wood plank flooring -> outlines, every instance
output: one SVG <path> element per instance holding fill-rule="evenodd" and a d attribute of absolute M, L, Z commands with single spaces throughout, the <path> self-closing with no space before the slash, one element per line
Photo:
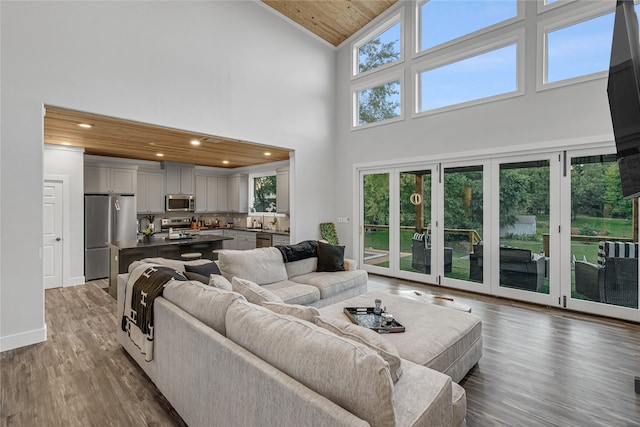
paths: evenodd
<path fill-rule="evenodd" d="M 432 287 L 402 280 L 370 275 L 369 290 L 410 289 L 453 297 L 456 301 L 471 306 L 474 313 L 483 319 L 484 354 L 479 363 L 461 383 L 467 392 L 468 405 L 467 420 L 469 426 L 605 426 L 640 427 L 640 395 L 634 393 L 633 377 L 640 374 L 640 325 L 458 291 Z M 84 285 L 46 291 L 46 320 L 49 338 L 47 342 L 0 353 L 1 402 L 0 426 L 184 426 L 183 422 L 153 384 L 117 344 L 115 333 L 118 323 L 115 317 L 115 301 L 96 282 Z"/>

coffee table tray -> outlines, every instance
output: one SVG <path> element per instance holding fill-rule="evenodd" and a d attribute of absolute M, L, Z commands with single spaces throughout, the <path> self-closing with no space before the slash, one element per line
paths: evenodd
<path fill-rule="evenodd" d="M 394 318 L 392 324 L 389 326 L 381 326 L 380 320 L 382 315 L 374 313 L 374 307 L 344 307 L 344 312 L 351 321 L 356 324 L 375 331 L 379 333 L 396 333 L 405 332 L 405 327 Z"/>

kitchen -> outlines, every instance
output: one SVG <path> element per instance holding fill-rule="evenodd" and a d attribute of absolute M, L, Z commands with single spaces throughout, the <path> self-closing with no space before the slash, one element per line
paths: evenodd
<path fill-rule="evenodd" d="M 144 130 L 136 129 L 139 134 L 150 134 L 148 145 L 154 147 L 152 152 L 141 150 L 132 143 L 131 151 L 121 153 L 116 157 L 112 151 L 93 155 L 96 149 L 89 145 L 98 140 L 97 146 L 105 148 L 113 138 L 103 140 L 94 134 L 90 142 L 76 143 L 81 137 L 67 138 L 73 141 L 70 145 L 49 129 L 45 118 L 44 170 L 45 179 L 60 179 L 64 181 L 64 223 L 59 244 L 63 247 L 60 271 L 62 287 L 83 283 L 96 274 L 85 270 L 85 225 L 84 194 L 114 194 L 135 195 L 133 229 L 136 234 L 125 239 L 142 240 L 140 232 L 149 227 L 147 215 L 154 215 L 153 226 L 156 240 L 168 238 L 169 228 L 161 226 L 163 219 L 188 221 L 188 226 L 174 228 L 188 228 L 190 234 L 221 235 L 234 239 L 225 241 L 223 247 L 234 249 L 249 249 L 265 242 L 264 235 L 256 239 L 258 232 L 274 237 L 271 244 L 289 243 L 290 214 L 289 205 L 290 167 L 294 162 L 289 151 L 235 141 L 215 143 L 200 138 L 204 147 L 192 147 L 193 134 L 141 124 Z M 250 211 L 250 182 L 254 177 L 267 174 L 277 176 L 277 209 L 263 213 Z M 167 210 L 166 195 L 193 196 L 195 200 L 193 210 L 181 211 Z M 228 165 L 218 161 L 219 166 L 205 166 L 184 162 L 188 160 L 208 163 L 229 157 Z M 178 153 L 175 132 L 181 133 L 180 140 L 190 137 Z M 109 131 L 127 140 L 127 132 L 121 128 Z M 218 152 L 212 154 L 211 147 L 226 150 L 235 154 L 227 156 Z M 102 123 L 101 118 L 91 117 L 95 131 Z M 118 125 L 116 119 L 106 118 L 112 128 Z M 164 157 L 156 156 L 161 149 L 168 152 Z M 161 134 L 170 142 L 160 145 Z M 195 230 L 191 229 L 194 216 L 196 220 Z M 78 126 L 74 122 L 66 128 Z"/>

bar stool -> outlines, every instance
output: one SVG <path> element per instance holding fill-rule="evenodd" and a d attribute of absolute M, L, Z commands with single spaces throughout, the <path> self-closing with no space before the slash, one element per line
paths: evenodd
<path fill-rule="evenodd" d="M 192 253 L 185 253 L 181 254 L 181 258 L 184 260 L 188 260 L 186 261 L 200 259 L 202 255 L 200 252 L 194 252 Z"/>

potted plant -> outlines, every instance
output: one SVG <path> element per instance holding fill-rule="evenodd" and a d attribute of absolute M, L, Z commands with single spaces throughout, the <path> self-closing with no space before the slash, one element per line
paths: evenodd
<path fill-rule="evenodd" d="M 142 235 L 143 233 L 143 242 L 150 243 L 156 240 L 155 239 L 154 235 L 156 233 L 150 228 L 146 228 L 148 229 L 143 230 Z"/>
<path fill-rule="evenodd" d="M 148 223 L 148 228 L 152 230 L 152 232 L 155 228 L 155 224 L 154 223 L 155 219 L 155 215 L 148 214 L 146 217 L 147 220 L 149 224 Z"/>

